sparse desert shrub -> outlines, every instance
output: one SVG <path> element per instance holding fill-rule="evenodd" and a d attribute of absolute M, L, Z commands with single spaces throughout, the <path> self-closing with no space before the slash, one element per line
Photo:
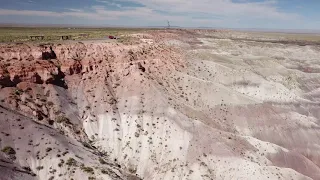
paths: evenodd
<path fill-rule="evenodd" d="M 54 178 L 54 176 L 52 176 L 47 180 L 53 180 Z"/>
<path fill-rule="evenodd" d="M 94 177 L 88 177 L 88 180 L 96 180 L 96 178 Z"/>
<path fill-rule="evenodd" d="M 64 156 L 70 152 L 66 151 L 61 154 Z"/>
<path fill-rule="evenodd" d="M 102 174 L 108 174 L 108 171 L 103 169 L 101 171 Z"/>
<path fill-rule="evenodd" d="M 9 146 L 7 146 L 3 148 L 2 151 L 3 152 L 8 155 L 15 155 L 16 154 L 15 150 L 11 147 Z"/>
<path fill-rule="evenodd" d="M 14 94 L 16 95 L 20 95 L 24 92 L 20 89 L 18 89 L 14 91 Z"/>
<path fill-rule="evenodd" d="M 29 172 L 31 172 L 31 168 L 29 167 L 24 166 L 23 168 L 22 166 L 23 169 Z"/>
<path fill-rule="evenodd" d="M 48 106 L 53 106 L 55 104 L 53 102 L 49 101 L 47 103 Z"/>
<path fill-rule="evenodd" d="M 62 159 L 60 159 L 60 162 L 58 164 L 59 167 L 62 167 L 64 163 L 64 160 Z"/>
<path fill-rule="evenodd" d="M 54 121 L 52 120 L 48 120 L 49 125 L 53 125 L 54 123 Z"/>
<path fill-rule="evenodd" d="M 106 164 L 106 161 L 104 159 L 100 158 L 99 157 L 99 162 L 102 164 Z"/>
<path fill-rule="evenodd" d="M 135 174 L 137 172 L 136 168 L 130 167 L 129 167 L 128 171 L 133 174 Z"/>
<path fill-rule="evenodd" d="M 137 132 L 135 132 L 135 137 L 139 137 L 141 135 Z"/>
<path fill-rule="evenodd" d="M 73 158 L 69 158 L 66 163 L 68 166 L 77 166 L 77 161 Z"/>
<path fill-rule="evenodd" d="M 87 173 L 95 174 L 94 173 L 94 172 L 93 168 L 84 166 L 83 164 L 80 168 L 81 168 L 81 170 Z"/>
<path fill-rule="evenodd" d="M 50 147 L 46 148 L 46 152 L 50 152 L 52 149 L 53 148 Z"/>
<path fill-rule="evenodd" d="M 77 155 L 75 155 L 76 157 L 83 160 L 83 158 L 81 156 Z"/>
<path fill-rule="evenodd" d="M 84 147 L 92 149 L 92 146 L 87 142 L 82 142 L 82 144 Z"/>
<path fill-rule="evenodd" d="M 101 157 L 106 156 L 108 156 L 108 153 L 105 151 L 96 151 L 95 153 Z"/>
<path fill-rule="evenodd" d="M 58 170 L 55 169 L 53 169 L 50 171 L 49 172 L 53 174 Z"/>
<path fill-rule="evenodd" d="M 93 134 L 91 137 L 92 140 L 95 140 L 95 136 Z"/>
<path fill-rule="evenodd" d="M 37 170 L 41 170 L 45 167 L 41 166 L 36 167 Z"/>
<path fill-rule="evenodd" d="M 129 55 L 133 55 L 134 53 L 132 49 L 131 48 L 128 52 Z"/>
<path fill-rule="evenodd" d="M 57 117 L 56 120 L 57 123 L 62 123 L 71 124 L 70 120 L 65 116 L 63 115 L 61 115 Z"/>

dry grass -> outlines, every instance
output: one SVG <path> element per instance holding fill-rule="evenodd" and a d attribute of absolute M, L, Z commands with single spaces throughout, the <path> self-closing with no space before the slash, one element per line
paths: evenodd
<path fill-rule="evenodd" d="M 250 34 L 252 36 L 261 36 L 270 38 L 274 38 L 276 39 L 280 37 L 285 40 L 298 41 L 308 41 L 319 42 L 320 40 L 320 36 L 319 34 L 303 33 L 291 33 L 273 32 L 251 32 L 247 33 Z"/>
<path fill-rule="evenodd" d="M 60 40 L 61 35 L 71 35 L 73 40 L 97 39 L 101 38 L 105 38 L 109 36 L 109 35 L 118 36 L 126 34 L 144 31 L 147 29 L 134 28 L 136 29 L 130 28 L 132 29 L 126 28 L 60 28 L 54 27 L 50 28 L 46 27 L 37 27 L 33 28 L 29 27 L 0 27 L 0 42 L 22 42 L 31 41 L 30 36 L 36 36 L 34 35 L 45 36 L 43 42 L 49 41 Z M 89 35 L 86 37 L 81 35 L 84 34 Z"/>

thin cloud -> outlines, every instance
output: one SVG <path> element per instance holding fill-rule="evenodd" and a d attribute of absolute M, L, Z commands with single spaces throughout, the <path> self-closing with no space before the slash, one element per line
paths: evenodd
<path fill-rule="evenodd" d="M 42 16 L 57 17 L 61 17 L 64 16 L 60 13 L 48 11 L 41 11 L 25 10 L 16 10 L 4 9 L 0 9 L 0 15 L 12 15 L 29 16 Z"/>
<path fill-rule="evenodd" d="M 112 2 L 105 0 L 96 0 L 96 2 L 102 3 L 106 4 L 110 6 L 115 6 L 119 8 L 123 7 L 122 6 L 122 5 L 118 3 Z"/>
<path fill-rule="evenodd" d="M 228 0 L 163 0 L 131 0 L 131 3 L 140 5 L 139 7 L 121 6 L 121 4 L 125 4 L 128 0 L 115 0 L 111 2 L 104 0 L 95 0 L 95 2 L 100 2 L 90 8 L 92 9 L 79 9 L 69 8 L 62 12 L 46 11 L 24 10 L 0 9 L 0 15 L 36 16 L 47 17 L 55 17 L 59 18 L 66 17 L 72 17 L 83 18 L 98 21 L 103 21 L 110 20 L 110 22 L 116 22 L 112 20 L 120 20 L 115 23 L 120 21 L 133 23 L 134 21 L 138 24 L 143 25 L 153 24 L 157 23 L 162 24 L 168 20 L 174 25 L 187 26 L 227 26 L 232 27 L 242 25 L 249 26 L 250 24 L 261 24 L 262 21 L 271 24 L 281 24 L 285 22 L 301 21 L 302 18 L 297 14 L 282 12 L 277 6 L 277 1 L 273 0 L 267 0 L 258 2 L 254 2 L 243 0 L 234 1 Z M 116 6 L 116 9 L 111 9 L 110 6 Z"/>
<path fill-rule="evenodd" d="M 100 16 L 99 14 L 95 13 L 91 13 L 79 11 L 71 11 L 61 12 L 45 11 L 41 11 L 23 10 L 14 10 L 4 9 L 0 9 L 0 15 L 4 15 L 27 16 L 32 16 L 51 17 L 55 17 L 59 18 L 69 16 L 77 17 L 81 18 L 85 18 L 99 20 L 103 20 L 112 19 L 112 17 L 108 17 Z"/>
<path fill-rule="evenodd" d="M 267 0 L 259 2 L 250 2 L 244 1 L 236 3 L 230 0 L 160 0 L 162 1 L 154 0 L 132 0 L 132 2 L 140 4 L 152 9 L 157 10 L 163 11 L 171 13 L 200 13 L 205 13 L 222 16 L 229 17 L 237 17 L 242 16 L 244 17 L 253 16 L 261 18 L 268 18 L 281 19 L 285 20 L 298 18 L 296 17 L 300 16 L 297 14 L 281 12 L 276 5 L 277 5 L 277 1 L 273 0 Z M 116 0 L 120 2 L 125 0 Z"/>
<path fill-rule="evenodd" d="M 73 12 L 85 12 L 81 9 L 77 9 L 71 8 L 67 8 L 65 9 Z"/>

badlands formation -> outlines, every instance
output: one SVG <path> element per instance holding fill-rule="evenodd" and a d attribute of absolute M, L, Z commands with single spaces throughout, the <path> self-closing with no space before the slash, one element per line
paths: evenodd
<path fill-rule="evenodd" d="M 118 179 L 127 180 L 227 180 L 231 179 L 260 180 L 320 180 L 320 46 L 314 43 L 305 44 L 261 37 L 252 37 L 248 34 L 222 31 L 188 30 L 159 30 L 131 35 L 131 43 L 95 41 L 67 42 L 42 45 L 34 43 L 0 44 L 0 168 L 1 180 L 78 180 L 82 179 L 97 180 Z M 57 56 L 56 60 L 41 60 L 41 50 L 51 45 Z"/>

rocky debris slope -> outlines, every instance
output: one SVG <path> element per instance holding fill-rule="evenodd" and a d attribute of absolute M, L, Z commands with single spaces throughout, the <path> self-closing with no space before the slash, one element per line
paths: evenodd
<path fill-rule="evenodd" d="M 293 69 L 313 60 L 319 53 L 313 46 L 307 51 L 296 46 L 286 48 L 265 44 L 206 38 L 208 32 L 179 30 L 164 30 L 132 35 L 140 41 L 131 44 L 92 42 L 56 44 L 43 45 L 52 46 L 57 56 L 56 60 L 41 61 L 41 46 L 29 44 L 3 45 L 0 49 L 0 74 L 1 136 L 0 146 L 3 151 L 1 155 L 6 163 L 0 167 L 1 172 L 8 174 L 8 179 L 19 179 L 18 176 L 33 179 L 171 179 L 319 179 L 319 117 L 316 65 L 310 74 Z M 292 62 L 287 52 L 305 53 Z M 299 162 L 303 162 L 305 166 L 300 166 Z"/>
<path fill-rule="evenodd" d="M 122 163 L 111 157 L 106 151 L 98 149 L 94 144 L 94 137 L 98 130 L 89 137 L 84 125 L 89 117 L 92 124 L 99 112 L 116 111 L 117 98 L 114 89 L 119 86 L 117 82 L 121 76 L 128 76 L 135 71 L 142 73 L 146 71 L 144 60 L 151 58 L 153 64 L 160 60 L 171 56 L 172 63 L 178 63 L 174 56 L 179 56 L 170 53 L 171 49 L 166 48 L 163 44 L 154 45 L 142 44 L 127 46 L 122 44 L 92 43 L 72 43 L 63 45 L 59 44 L 52 45 L 57 55 L 57 60 L 41 60 L 41 49 L 43 45 L 39 46 L 32 44 L 2 45 L 1 50 L 1 72 L 0 77 L 1 91 L 0 95 L 1 103 L 2 126 L 1 149 L 9 148 L 15 152 L 13 158 L 4 152 L 5 158 L 12 166 L 4 166 L 17 173 L 20 171 L 16 167 L 27 170 L 24 178 L 54 179 L 68 178 L 79 179 L 86 176 L 90 179 L 100 178 L 107 179 L 140 179 L 133 169 L 125 166 L 121 167 Z M 19 48 L 25 47 L 30 54 L 22 54 Z M 102 93 L 95 98 L 95 91 Z M 72 165 L 63 165 L 70 160 Z M 11 175 L 8 179 L 19 179 Z M 4 168 L 2 172 L 8 172 Z M 33 127 L 25 128 L 29 125 Z"/>

